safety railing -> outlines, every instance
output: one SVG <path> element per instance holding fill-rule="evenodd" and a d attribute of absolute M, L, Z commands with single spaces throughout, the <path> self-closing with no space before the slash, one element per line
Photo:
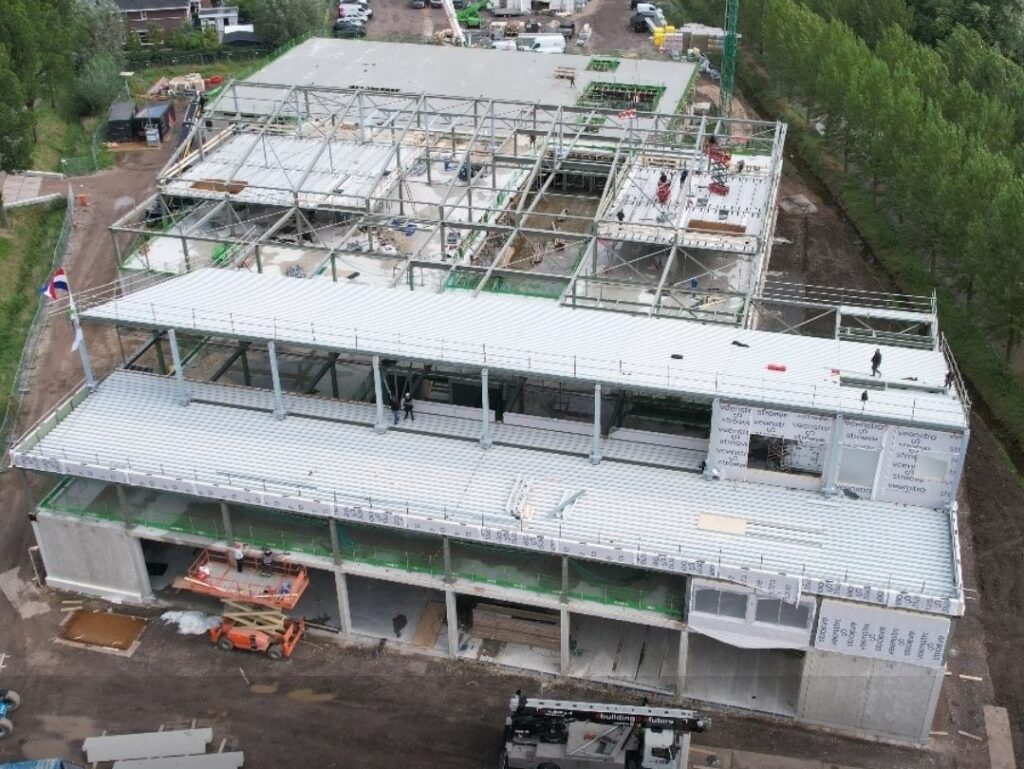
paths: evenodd
<path fill-rule="evenodd" d="M 200 307 L 148 301 L 143 293 L 126 296 L 106 306 L 89 308 L 84 316 L 130 326 L 134 324 L 225 336 L 235 336 L 409 359 L 502 369 L 527 374 L 618 384 L 640 389 L 718 397 L 736 402 L 795 407 L 815 411 L 859 413 L 889 419 L 896 422 L 958 426 L 967 422 L 962 407 L 951 399 L 932 396 L 917 397 L 887 393 L 887 397 L 861 401 L 860 393 L 840 386 L 839 374 L 820 382 L 794 381 L 771 371 L 754 375 L 699 370 L 679 363 L 654 366 L 623 358 L 613 359 L 534 350 L 483 343 L 471 343 L 405 333 L 382 334 L 325 322 L 217 311 L 207 306 Z"/>

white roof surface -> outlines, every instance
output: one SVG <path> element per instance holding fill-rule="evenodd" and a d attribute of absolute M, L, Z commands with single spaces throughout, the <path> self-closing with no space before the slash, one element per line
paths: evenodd
<path fill-rule="evenodd" d="M 486 97 L 548 105 L 575 105 L 580 94 L 590 82 L 637 83 L 647 85 L 663 85 L 666 89 L 654 112 L 673 113 L 695 71 L 694 63 L 623 59 L 615 72 L 587 71 L 591 57 L 572 54 L 547 55 L 524 52 L 376 41 L 312 38 L 297 46 L 249 77 L 251 83 L 346 88 L 358 87 L 473 98 Z M 214 110 L 260 114 L 272 112 L 283 93 L 267 90 L 262 94 L 240 87 L 237 105 L 230 88 L 210 108 Z M 574 88 L 566 79 L 553 77 L 557 68 L 576 68 L 577 76 Z M 419 17 L 411 12 L 410 21 Z"/>
<path fill-rule="evenodd" d="M 677 319 L 642 317 L 561 306 L 551 300 L 453 291 L 440 293 L 297 279 L 238 271 L 201 269 L 83 311 L 84 318 L 144 327 L 192 330 L 220 337 L 278 341 L 323 349 L 489 368 L 524 375 L 596 382 L 633 389 L 830 414 L 842 413 L 864 418 L 957 430 L 965 427 L 965 411 L 954 391 L 935 393 L 902 389 L 871 390 L 865 403 L 860 388 L 840 385 L 841 376 L 870 377 L 871 344 L 740 329 Z M 883 346 L 882 382 L 942 389 L 947 369 L 942 352 Z"/>
<path fill-rule="evenodd" d="M 325 148 L 323 139 L 280 135 L 236 134 L 207 153 L 205 159 L 197 159 L 178 175 L 163 185 L 163 193 L 196 198 L 224 199 L 225 193 L 222 188 L 208 189 L 205 183 L 230 181 L 241 185 L 243 189 L 231 195 L 232 200 L 279 206 L 299 205 L 308 208 L 331 207 L 362 207 L 383 171 L 396 171 L 398 164 L 391 144 L 359 142 L 335 139 Z M 402 156 L 403 166 L 414 165 L 423 151 L 418 147 L 405 147 Z M 385 180 L 375 194 L 382 195 L 390 188 L 391 184 Z"/>
<path fill-rule="evenodd" d="M 14 462 L 22 467 L 350 519 L 353 505 L 362 506 L 362 522 L 428 531 L 587 558 L 642 564 L 654 569 L 717 576 L 724 566 L 803 578 L 802 591 L 895 605 L 898 590 L 932 599 L 930 611 L 958 614 L 961 609 L 950 520 L 944 512 L 744 483 L 706 481 L 697 473 L 614 462 L 592 465 L 585 457 L 503 445 L 484 450 L 473 440 L 395 430 L 376 435 L 368 424 L 352 422 L 349 404 L 322 398 L 288 396 L 289 417 L 278 421 L 270 412 L 271 392 L 211 384 L 191 385 L 196 400 L 183 408 L 174 379 L 117 371 L 59 421 L 44 423 L 40 440 L 30 436 L 13 449 Z M 534 480 L 528 501 L 535 514 L 522 523 L 504 509 L 517 477 Z M 562 519 L 550 513 L 566 493 L 585 491 Z M 741 523 L 740 531 L 707 524 L 708 517 Z M 873 599 L 846 594 L 847 584 Z"/>

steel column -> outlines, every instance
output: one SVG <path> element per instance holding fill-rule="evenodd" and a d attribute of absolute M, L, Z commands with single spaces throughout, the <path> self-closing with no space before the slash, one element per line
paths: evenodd
<path fill-rule="evenodd" d="M 277 358 L 276 351 L 276 343 L 270 340 L 267 345 L 275 402 L 274 416 L 278 419 L 284 419 L 286 412 L 284 404 Z"/>
<path fill-rule="evenodd" d="M 457 621 L 457 612 L 455 591 L 449 588 L 445 590 L 446 608 L 446 615 L 448 642 L 448 651 L 450 657 L 455 658 L 458 656 L 459 643 L 459 637 Z"/>
<path fill-rule="evenodd" d="M 594 411 L 593 434 L 593 445 L 590 460 L 592 464 L 599 464 L 602 458 L 601 408 L 602 392 L 602 384 L 596 383 L 594 389 Z"/>
<path fill-rule="evenodd" d="M 374 430 L 378 432 L 386 431 L 387 427 L 384 417 L 383 386 L 380 364 L 380 356 L 374 355 L 372 359 L 372 363 L 376 411 Z"/>
<path fill-rule="evenodd" d="M 489 399 L 488 368 L 481 369 L 482 405 L 482 424 L 480 440 L 480 445 L 485 449 L 489 448 L 492 444 L 492 433 L 489 415 L 490 410 Z"/>
<path fill-rule="evenodd" d="M 179 347 L 177 342 L 175 329 L 167 329 L 167 336 L 171 352 L 175 376 L 180 392 L 179 401 L 182 406 L 188 406 L 190 398 L 184 376 Z"/>

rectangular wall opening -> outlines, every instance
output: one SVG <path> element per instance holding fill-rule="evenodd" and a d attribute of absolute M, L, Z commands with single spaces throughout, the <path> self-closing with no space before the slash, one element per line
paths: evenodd
<path fill-rule="evenodd" d="M 677 683 L 680 631 L 576 614 L 570 617 L 570 674 L 584 678 L 664 692 L 674 691 Z"/>
<path fill-rule="evenodd" d="M 442 591 L 399 583 L 356 576 L 349 574 L 346 579 L 353 633 L 379 638 L 447 654 L 447 639 L 445 617 L 445 599 Z"/>
<path fill-rule="evenodd" d="M 481 599 L 474 596 L 457 595 L 459 625 L 459 657 L 480 660 L 513 667 L 555 674 L 560 673 L 560 612 L 522 604 Z"/>
<path fill-rule="evenodd" d="M 751 433 L 747 461 L 748 468 L 820 478 L 823 471 L 826 449 L 826 444 L 807 442 L 786 438 Z"/>

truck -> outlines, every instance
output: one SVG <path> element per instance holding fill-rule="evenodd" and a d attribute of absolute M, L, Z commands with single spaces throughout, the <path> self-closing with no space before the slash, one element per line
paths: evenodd
<path fill-rule="evenodd" d="M 0 740 L 9 737 L 13 732 L 14 728 L 13 723 L 8 716 L 19 707 L 21 702 L 19 694 L 15 691 L 10 689 L 0 689 Z"/>
<path fill-rule="evenodd" d="M 565 37 L 559 33 L 552 33 L 550 34 L 541 34 L 535 35 L 526 40 L 519 46 L 519 50 L 543 53 L 565 53 Z M 521 36 L 520 40 L 524 40 Z"/>
<path fill-rule="evenodd" d="M 710 719 L 692 710 L 656 707 L 590 703 L 528 698 L 519 690 L 509 701 L 510 714 L 506 719 L 503 746 L 499 762 L 500 769 L 593 769 L 597 767 L 623 769 L 687 769 L 691 733 L 710 729 Z"/>

